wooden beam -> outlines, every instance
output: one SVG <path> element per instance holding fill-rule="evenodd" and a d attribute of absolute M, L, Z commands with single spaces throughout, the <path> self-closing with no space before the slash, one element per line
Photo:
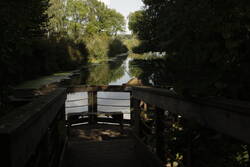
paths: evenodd
<path fill-rule="evenodd" d="M 178 96 L 174 93 L 170 91 L 163 89 L 146 88 L 138 87 L 133 87 L 132 92 L 133 98 L 139 99 L 144 101 L 149 104 L 158 106 L 157 107 L 182 116 L 187 119 L 196 121 L 202 125 L 240 140 L 245 142 L 249 144 L 250 142 L 250 103 L 246 102 L 229 100 L 221 99 L 209 98 L 205 99 L 193 98 L 186 98 Z"/>
<path fill-rule="evenodd" d="M 66 97 L 66 89 L 58 89 L 48 95 L 41 97 L 22 107 L 17 109 L 10 114 L 0 120 L 0 155 L 1 163 L 8 167 L 24 167 L 33 154 L 35 153 L 38 146 L 47 132 L 49 127 L 60 112 L 65 103 Z"/>
<path fill-rule="evenodd" d="M 113 85 L 103 86 L 93 86 L 83 85 L 79 85 L 77 86 L 69 87 L 68 90 L 69 93 L 84 92 L 101 91 L 120 92 L 130 92 L 128 91 L 126 86 Z"/>

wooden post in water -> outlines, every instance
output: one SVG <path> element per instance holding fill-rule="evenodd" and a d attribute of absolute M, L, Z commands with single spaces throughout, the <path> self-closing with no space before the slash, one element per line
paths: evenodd
<path fill-rule="evenodd" d="M 88 92 L 88 104 L 89 120 L 89 124 L 96 124 L 97 122 L 97 115 L 93 114 L 96 113 L 97 113 L 97 91 L 91 91 L 93 92 Z"/>
<path fill-rule="evenodd" d="M 165 160 L 165 150 L 164 133 L 164 112 L 166 112 L 162 109 L 158 108 L 156 108 L 156 151 L 159 158 L 164 162 Z"/>

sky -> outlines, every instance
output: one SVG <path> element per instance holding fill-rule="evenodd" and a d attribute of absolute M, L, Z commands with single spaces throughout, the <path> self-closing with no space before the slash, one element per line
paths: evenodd
<path fill-rule="evenodd" d="M 143 2 L 140 0 L 99 0 L 103 2 L 107 5 L 107 6 L 113 9 L 114 9 L 124 15 L 125 18 L 127 18 L 127 16 L 128 16 L 130 12 L 134 12 L 135 11 L 140 10 L 143 5 Z M 128 29 L 127 28 L 127 33 L 129 33 Z"/>

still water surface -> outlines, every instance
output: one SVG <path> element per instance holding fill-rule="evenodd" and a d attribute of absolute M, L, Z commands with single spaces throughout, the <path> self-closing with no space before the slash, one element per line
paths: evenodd
<path fill-rule="evenodd" d="M 86 85 L 121 85 L 127 82 L 134 77 L 129 71 L 129 63 L 131 59 L 127 57 L 127 54 L 121 54 L 110 60 L 99 64 L 91 64 L 82 70 L 81 75 L 81 84 Z M 130 94 L 123 92 L 98 92 L 97 97 L 98 111 L 113 112 L 120 111 L 124 113 L 124 119 L 130 119 Z M 66 115 L 69 113 L 80 113 L 89 111 L 87 106 L 88 100 L 88 96 L 86 92 L 77 92 L 79 93 L 68 94 L 66 103 Z M 67 107 L 80 106 L 75 108 L 67 108 Z M 123 99 L 121 100 L 110 100 L 112 99 Z M 112 106 L 103 106 L 101 105 L 114 105 Z M 74 101 L 79 100 L 80 101 Z"/>

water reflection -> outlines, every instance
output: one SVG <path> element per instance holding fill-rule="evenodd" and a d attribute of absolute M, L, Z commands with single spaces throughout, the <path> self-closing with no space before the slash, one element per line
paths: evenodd
<path fill-rule="evenodd" d="M 167 72 L 165 62 L 164 63 L 165 60 L 161 57 L 155 57 L 157 58 L 149 59 L 134 59 L 129 62 L 129 71 L 131 75 L 136 77 L 138 78 L 142 81 L 143 85 L 158 87 L 168 85 L 172 85 L 172 79 L 171 74 Z"/>
<path fill-rule="evenodd" d="M 83 67 L 81 71 L 81 80 L 80 84 L 83 85 L 121 85 L 127 83 L 130 79 L 135 78 L 141 79 L 144 85 L 151 85 L 155 86 L 162 85 L 167 85 L 171 84 L 171 76 L 166 71 L 165 59 L 161 56 L 155 56 L 144 54 L 146 55 L 135 55 L 133 54 L 128 56 L 128 54 L 120 54 L 115 57 L 108 60 L 104 62 L 96 64 L 90 64 Z"/>
<path fill-rule="evenodd" d="M 111 83 L 115 85 L 119 85 L 121 83 L 116 83 L 116 81 L 117 81 L 123 77 L 131 77 L 126 75 L 125 76 L 127 65 L 126 60 L 128 55 L 126 54 L 122 54 L 113 58 L 108 60 L 108 61 L 97 64 L 91 64 L 83 68 L 81 72 L 81 84 L 86 85 L 110 85 Z"/>
<path fill-rule="evenodd" d="M 128 54 L 121 54 L 108 60 L 108 61 L 97 64 L 90 64 L 81 69 L 80 85 L 121 85 L 127 83 L 131 79 L 135 77 L 140 79 L 144 85 L 161 85 L 165 84 L 168 77 L 165 71 L 165 64 L 163 58 L 156 58 L 148 59 L 148 55 L 141 55 L 137 55 L 138 58 L 128 57 Z M 130 94 L 122 92 L 98 92 L 97 97 L 98 109 L 97 107 L 98 112 L 123 112 L 126 119 L 130 119 Z M 87 112 L 88 110 L 87 101 L 88 103 L 88 96 L 86 92 L 81 92 L 79 93 L 69 94 L 67 98 L 66 106 L 70 107 L 66 109 L 66 113 L 78 113 Z M 82 100 L 75 101 L 80 98 Z M 73 106 L 80 106 L 76 107 L 71 108 Z"/>
<path fill-rule="evenodd" d="M 128 67 L 130 59 L 128 58 L 128 54 L 121 54 L 113 58 L 108 60 L 108 61 L 97 64 L 90 64 L 81 69 L 80 85 L 121 85 L 129 81 L 133 76 L 128 74 L 129 67 Z M 125 119 L 130 119 L 130 93 L 120 92 L 98 92 L 97 95 L 98 112 L 123 112 Z M 88 106 L 84 106 L 88 104 L 88 96 L 86 92 L 80 92 L 78 93 L 69 94 L 67 97 L 66 106 L 69 108 L 66 108 L 66 115 L 69 113 L 80 114 L 88 111 Z M 83 107 L 73 107 L 75 106 L 81 106 Z M 83 99 L 79 101 L 76 100 Z"/>

